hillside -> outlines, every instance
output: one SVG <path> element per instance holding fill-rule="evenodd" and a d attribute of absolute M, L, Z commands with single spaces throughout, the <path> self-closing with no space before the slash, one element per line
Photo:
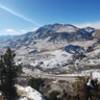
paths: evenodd
<path fill-rule="evenodd" d="M 24 66 L 27 66 L 34 71 L 44 72 L 53 73 L 71 73 L 75 71 L 88 69 L 91 67 L 85 67 L 87 66 L 91 66 L 91 62 L 92 63 L 96 66 L 98 66 L 99 62 L 99 58 L 97 61 L 97 59 L 99 55 L 99 40 L 96 38 L 97 32 L 94 28 L 89 27 L 83 28 L 79 28 L 73 25 L 67 24 L 48 24 L 50 25 L 45 25 L 33 32 L 29 32 L 23 35 L 12 37 L 14 38 L 5 39 L 5 41 L 0 40 L 0 44 L 2 45 L 1 52 L 2 53 L 6 47 L 10 46 L 16 53 L 17 56 L 16 57 L 15 61 L 17 61 L 17 63 L 23 63 Z M 80 59 L 81 55 L 84 58 Z M 95 51 L 98 54 L 94 54 Z M 76 63 L 79 63 L 77 66 Z M 93 55 L 92 57 L 90 56 Z M 81 65 L 81 69 L 80 67 Z"/>

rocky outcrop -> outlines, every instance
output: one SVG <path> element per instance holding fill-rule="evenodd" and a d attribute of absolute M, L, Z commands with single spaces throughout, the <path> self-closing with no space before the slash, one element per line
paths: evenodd
<path fill-rule="evenodd" d="M 84 48 L 77 45 L 69 45 L 65 46 L 64 50 L 69 53 L 73 54 L 77 54 L 78 52 L 78 54 L 85 53 L 85 49 Z"/>

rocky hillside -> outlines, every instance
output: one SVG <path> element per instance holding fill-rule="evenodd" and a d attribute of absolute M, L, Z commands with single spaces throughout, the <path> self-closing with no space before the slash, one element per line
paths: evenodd
<path fill-rule="evenodd" d="M 31 78 L 29 82 L 30 82 L 32 87 L 34 88 L 38 87 L 37 90 L 41 92 L 44 96 L 46 99 L 47 100 L 86 100 L 87 94 L 88 94 L 86 86 L 87 81 L 89 77 L 86 72 L 85 74 L 82 75 L 82 74 L 75 75 L 77 74 L 70 75 L 66 74 L 62 75 L 58 75 L 58 76 L 57 78 L 57 74 L 55 78 L 54 75 L 50 75 L 52 76 L 48 75 L 48 76 L 43 78 L 42 75 L 38 77 L 34 78 Z M 94 78 L 94 77 L 98 79 L 98 89 L 94 90 L 93 89 L 91 93 L 92 95 L 92 99 L 95 100 L 99 100 L 100 98 L 100 72 L 96 72 L 92 73 L 92 78 Z"/>

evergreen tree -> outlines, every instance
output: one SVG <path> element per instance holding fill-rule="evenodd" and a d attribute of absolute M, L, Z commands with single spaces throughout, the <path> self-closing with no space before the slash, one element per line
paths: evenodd
<path fill-rule="evenodd" d="M 6 97 L 7 100 L 15 100 L 13 99 L 17 96 L 16 93 L 16 89 L 14 85 L 15 85 L 17 77 L 18 77 L 19 74 L 20 76 L 21 70 L 21 65 L 16 65 L 14 61 L 15 53 L 9 48 L 8 48 L 5 53 L 5 54 L 0 57 L 0 89 L 5 97 Z"/>

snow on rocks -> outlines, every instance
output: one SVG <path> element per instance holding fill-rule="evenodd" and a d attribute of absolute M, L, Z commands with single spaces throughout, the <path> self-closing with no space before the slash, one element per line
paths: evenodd
<path fill-rule="evenodd" d="M 24 87 L 16 84 L 15 87 L 17 88 L 17 92 L 20 97 L 20 99 L 18 100 L 30 100 L 28 99 L 33 100 L 44 100 L 41 94 L 36 90 L 29 86 Z"/>
<path fill-rule="evenodd" d="M 72 60 L 72 54 L 66 52 L 62 50 L 56 50 L 52 51 L 48 51 L 44 53 L 41 55 L 40 54 L 39 59 L 36 59 L 33 64 L 33 62 L 29 62 L 31 63 L 29 64 L 35 68 L 40 68 L 41 70 L 41 68 L 45 70 L 45 69 L 49 69 L 58 68 L 62 67 L 68 63 L 68 61 Z M 40 56 L 43 58 L 40 59 Z"/>
<path fill-rule="evenodd" d="M 91 70 L 82 71 L 82 73 L 80 74 L 87 76 L 89 76 L 93 79 L 97 79 L 100 84 L 100 69 L 89 69 Z"/>
<path fill-rule="evenodd" d="M 96 72 L 96 71 L 92 73 L 92 78 L 94 79 L 98 79 L 99 83 L 100 81 L 100 72 Z"/>
<path fill-rule="evenodd" d="M 67 63 L 67 61 L 70 57 L 71 58 L 72 55 L 61 50 L 56 50 L 52 52 L 50 52 L 48 53 L 54 56 L 49 59 L 45 59 L 42 61 L 43 63 L 41 67 L 42 67 L 45 68 L 43 67 L 48 68 L 55 68 L 61 66 L 63 66 L 64 63 Z"/>

